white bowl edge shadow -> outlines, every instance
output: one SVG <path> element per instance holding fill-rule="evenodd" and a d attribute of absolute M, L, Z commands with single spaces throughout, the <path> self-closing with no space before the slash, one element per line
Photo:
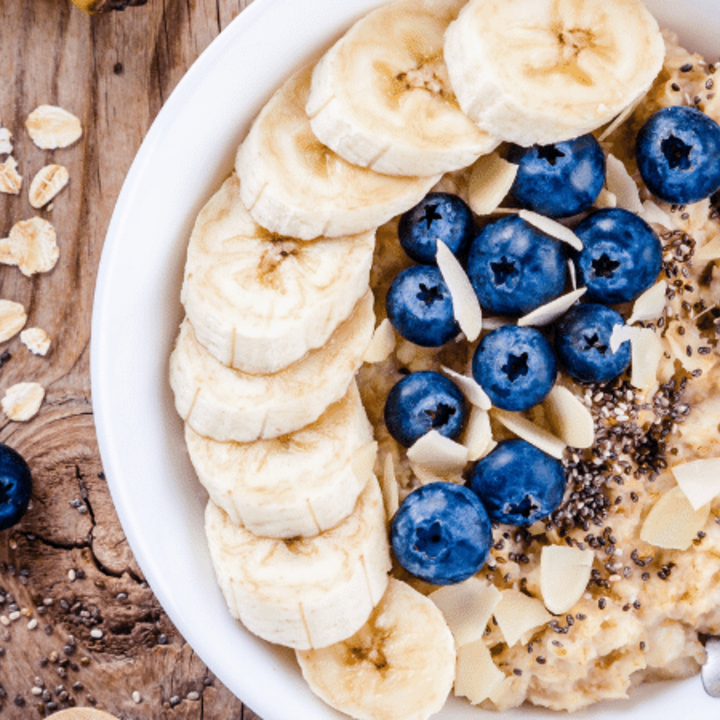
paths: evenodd
<path fill-rule="evenodd" d="M 181 421 L 176 415 L 167 378 L 168 359 L 182 315 L 179 297 L 186 243 L 197 213 L 232 168 L 236 148 L 260 107 L 282 80 L 329 45 L 352 21 L 384 0 L 255 0 L 206 50 L 174 90 L 149 131 L 126 178 L 111 221 L 101 259 L 92 320 L 91 353 L 92 398 L 101 457 L 115 507 L 134 554 L 153 591 L 177 629 L 217 677 L 264 720 L 329 720 L 344 717 L 316 699 L 303 681 L 291 651 L 261 642 L 230 617 L 213 574 L 205 539 L 202 516 L 207 495 L 197 482 L 185 451 Z M 646 685 L 633 692 L 629 701 L 606 703 L 572 715 L 581 720 L 603 720 L 619 717 L 650 720 L 655 713 L 676 711 L 720 712 L 720 704 L 704 694 L 698 677 L 686 681 Z M 720 21 L 713 0 L 677 3 L 672 0 L 646 0 L 662 25 L 676 29 L 685 43 L 714 61 L 720 53 Z M 437 720 L 491 717 L 489 713 L 452 698 Z M 527 720 L 556 716 L 554 712 L 526 707 L 513 713 Z"/>

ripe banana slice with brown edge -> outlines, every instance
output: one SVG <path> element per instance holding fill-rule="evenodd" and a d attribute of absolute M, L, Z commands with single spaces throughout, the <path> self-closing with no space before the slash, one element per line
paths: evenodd
<path fill-rule="evenodd" d="M 313 71 L 311 90 L 306 108 L 313 132 L 319 140 L 349 162 L 391 175 L 432 175 L 456 170 L 470 165 L 481 155 L 492 151 L 500 142 L 482 131 L 461 111 L 450 85 L 443 57 L 444 33 L 465 0 L 397 0 L 370 13 L 356 23 L 320 60 Z"/>
<path fill-rule="evenodd" d="M 293 433 L 269 440 L 259 440 L 249 443 L 218 442 L 199 435 L 186 425 L 185 436 L 190 458 L 201 482 L 208 491 L 212 501 L 226 512 L 233 523 L 241 525 L 256 535 L 281 538 L 312 536 L 331 528 L 352 512 L 358 497 L 368 478 L 355 473 L 352 455 L 362 447 L 372 442 L 372 431 L 363 406 L 356 383 L 352 382 L 344 398 L 330 406 L 316 422 Z"/>
<path fill-rule="evenodd" d="M 321 143 L 312 132 L 305 110 L 309 92 L 312 67 L 308 66 L 297 72 L 275 93 L 256 118 L 236 157 L 236 170 L 241 182 L 241 197 L 255 221 L 272 232 L 306 240 L 321 236 L 332 237 L 356 234 L 376 228 L 417 204 L 439 179 L 439 175 L 427 177 L 391 177 L 349 163 Z"/>
<path fill-rule="evenodd" d="M 229 516 L 210 501 L 206 509 L 206 532 L 215 573 L 231 614 L 238 619 L 252 632 L 267 641 L 298 649 L 323 647 L 347 638 L 364 624 L 385 591 L 391 566 L 382 496 L 375 477 L 366 484 L 351 515 L 335 527 L 311 538 L 277 539 L 256 536 L 231 522 Z"/>
<path fill-rule="evenodd" d="M 470 0 L 447 30 L 444 52 L 451 83 L 462 109 L 484 130 L 501 138 L 521 145 L 548 144 L 585 134 L 608 122 L 649 88 L 663 65 L 664 44 L 657 22 L 639 0 Z"/>
<path fill-rule="evenodd" d="M 372 292 L 368 291 L 358 303 L 348 320 L 341 324 L 326 344 L 280 372 L 266 375 L 253 375 L 229 368 L 218 361 L 196 340 L 191 323 L 185 319 L 170 359 L 170 384 L 174 393 L 176 410 L 182 419 L 198 434 L 220 441 L 250 442 L 262 438 L 272 438 L 293 432 L 317 420 L 329 406 L 344 396 L 357 370 L 363 362 L 363 356 L 372 336 L 375 323 Z"/>
<path fill-rule="evenodd" d="M 296 652 L 303 675 L 313 691 L 328 704 L 358 720 L 425 720 L 443 707 L 455 680 L 456 653 L 453 638 L 439 608 L 430 600 L 402 581 L 391 578 L 385 594 L 365 625 L 350 638 L 323 649 Z"/>
<path fill-rule="evenodd" d="M 99 13 L 114 10 L 123 10 L 128 7 L 135 6 L 145 5 L 148 0 L 72 0 L 74 4 L 89 14 Z"/>
<path fill-rule="evenodd" d="M 349 316 L 358 300 L 367 290 L 375 243 L 373 231 L 353 236 L 302 241 L 275 236 L 255 223 L 240 200 L 240 184 L 237 176 L 231 175 L 199 214 L 189 242 L 181 299 L 198 341 L 223 364 L 250 373 L 275 373 L 326 342 L 339 324 Z"/>

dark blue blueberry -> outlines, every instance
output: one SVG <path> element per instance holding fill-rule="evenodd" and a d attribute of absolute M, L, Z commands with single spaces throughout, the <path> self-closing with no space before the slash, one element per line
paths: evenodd
<path fill-rule="evenodd" d="M 427 195 L 420 203 L 400 217 L 398 228 L 399 240 L 407 255 L 418 263 L 436 265 L 437 239 L 443 241 L 456 256 L 463 256 L 474 233 L 475 226 L 471 210 L 460 197 L 447 193 L 435 192 Z"/>
<path fill-rule="evenodd" d="M 617 208 L 596 211 L 578 225 L 575 232 L 585 246 L 576 259 L 579 284 L 588 288 L 584 299 L 593 302 L 616 304 L 633 300 L 654 284 L 661 269 L 662 259 L 662 247 L 659 239 L 648 224 L 632 212 Z"/>
<path fill-rule="evenodd" d="M 520 166 L 510 193 L 522 207 L 553 218 L 569 217 L 581 212 L 591 206 L 601 191 L 605 178 L 605 157 L 599 142 L 589 134 L 574 139 L 549 145 L 526 147 L 512 146 L 508 154 L 508 160 Z"/>
<path fill-rule="evenodd" d="M 483 504 L 473 492 L 463 486 L 445 482 L 438 482 L 419 487 L 407 496 L 394 516 L 391 525 L 390 536 L 392 548 L 398 563 L 412 575 L 427 582 L 439 585 L 459 583 L 477 573 L 485 563 L 492 541 L 491 523 Z"/>
<path fill-rule="evenodd" d="M 472 360 L 472 372 L 475 379 L 483 388 L 495 406 L 506 410 L 519 411 L 528 409 L 543 401 L 553 387 L 557 373 L 557 364 L 550 342 L 535 328 L 508 325 L 488 333 L 478 345 Z"/>
<path fill-rule="evenodd" d="M 629 365 L 631 358 L 631 347 L 629 341 L 624 341 L 614 353 L 610 347 L 610 338 L 616 325 L 624 326 L 624 321 L 621 315 L 611 308 L 598 304 L 583 304 L 574 307 L 559 320 L 555 329 L 555 348 L 558 360 L 572 378 L 581 383 L 601 383 L 609 381 L 621 374 Z"/>
<path fill-rule="evenodd" d="M 467 402 L 463 394 L 454 382 L 437 372 L 427 371 L 413 373 L 400 380 L 389 392 L 384 409 L 384 417 L 387 428 L 392 437 L 403 446 L 409 447 L 429 431 L 435 429 L 441 434 L 452 439 L 458 438 L 465 426 L 468 412 Z"/>
<path fill-rule="evenodd" d="M 397 332 L 407 340 L 424 347 L 437 347 L 444 344 L 459 334 L 460 329 L 454 317 L 452 299 L 448 288 L 437 266 L 416 265 L 402 270 L 394 280 L 386 296 L 386 309 L 389 320 Z"/>
<path fill-rule="evenodd" d="M 482 307 L 502 315 L 520 316 L 558 297 L 563 291 L 566 279 L 567 261 L 563 243 L 545 234 L 516 215 L 511 215 L 488 225 L 473 239 L 468 256 L 468 275 Z"/>
<path fill-rule="evenodd" d="M 0 531 L 17 524 L 27 510 L 32 488 L 32 479 L 30 470 L 25 460 L 18 452 L 6 445 L 0 443 Z"/>
<path fill-rule="evenodd" d="M 472 468 L 469 480 L 469 488 L 479 497 L 493 521 L 519 526 L 528 526 L 552 513 L 560 504 L 563 498 L 566 481 L 565 472 L 561 462 L 523 440 L 515 439 L 501 442 Z"/>
<path fill-rule="evenodd" d="M 661 109 L 649 118 L 639 132 L 636 141 L 636 159 L 640 173 L 648 189 L 657 197 L 669 203 L 686 204 L 696 202 L 710 196 L 720 188 L 720 126 L 712 119 L 697 109 L 684 106 L 673 106 Z"/>

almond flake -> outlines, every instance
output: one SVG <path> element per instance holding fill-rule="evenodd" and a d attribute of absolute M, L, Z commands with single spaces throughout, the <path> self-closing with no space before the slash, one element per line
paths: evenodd
<path fill-rule="evenodd" d="M 82 128 L 79 119 L 69 112 L 57 106 L 41 105 L 30 114 L 26 121 L 26 128 L 36 146 L 42 149 L 52 149 L 69 147 L 82 136 Z"/>
<path fill-rule="evenodd" d="M 704 261 L 708 262 L 714 260 L 720 259 L 720 235 L 717 235 L 709 240 L 706 244 L 696 249 L 693 256 L 695 260 Z"/>
<path fill-rule="evenodd" d="M 4 127 L 0 127 L 0 155 L 10 155 L 13 151 L 13 147 L 11 141 L 12 135 L 9 129 Z"/>
<path fill-rule="evenodd" d="M 709 515 L 710 505 L 706 504 L 696 511 L 681 488 L 677 486 L 661 495 L 648 514 L 640 532 L 640 537 L 643 541 L 660 548 L 682 550 L 688 549 L 697 535 L 704 527 Z"/>
<path fill-rule="evenodd" d="M 634 337 L 638 328 L 634 328 L 627 325 L 616 324 L 613 328 L 609 341 L 609 346 L 612 352 L 616 353 L 620 347 L 624 342 L 629 341 Z"/>
<path fill-rule="evenodd" d="M 468 202 L 473 212 L 480 216 L 492 214 L 508 194 L 515 180 L 519 166 L 503 159 L 497 152 L 480 157 L 473 165 L 469 181 L 468 194 Z"/>
<path fill-rule="evenodd" d="M 461 264 L 444 242 L 437 240 L 436 261 L 442 276 L 449 289 L 453 307 L 453 314 L 466 338 L 471 342 L 475 341 L 479 336 L 482 328 L 482 313 L 480 303 L 467 275 Z"/>
<path fill-rule="evenodd" d="M 631 316 L 627 321 L 627 325 L 631 325 L 636 322 L 656 319 L 661 315 L 665 308 L 665 302 L 667 283 L 665 280 L 661 280 L 640 295 L 635 301 Z"/>
<path fill-rule="evenodd" d="M 4 396 L 0 402 L 3 410 L 9 419 L 15 421 L 24 422 L 29 420 L 37 414 L 43 401 L 45 394 L 45 390 L 39 383 L 33 382 L 22 382 L 13 385 L 7 389 Z"/>
<path fill-rule="evenodd" d="M 466 697 L 471 703 L 475 705 L 485 700 L 497 690 L 505 680 L 506 676 L 494 663 L 489 649 L 482 639 L 464 645 L 458 648 L 454 693 L 456 697 Z"/>
<path fill-rule="evenodd" d="M 537 308 L 526 315 L 518 319 L 517 325 L 521 327 L 526 326 L 545 326 L 553 322 L 560 317 L 585 294 L 588 288 L 580 288 L 559 297 Z"/>
<path fill-rule="evenodd" d="M 24 308 L 22 304 L 4 299 L 0 301 L 0 342 L 4 342 L 15 336 L 24 326 L 27 320 L 27 316 Z"/>
<path fill-rule="evenodd" d="M 399 506 L 399 490 L 395 472 L 393 459 L 391 453 L 387 453 L 385 457 L 383 471 L 380 484 L 387 518 L 391 520 Z"/>
<path fill-rule="evenodd" d="M 591 447 L 595 437 L 593 417 L 589 409 L 566 387 L 559 385 L 555 385 L 545 400 L 543 405 L 546 417 L 553 432 L 571 447 L 583 449 Z"/>
<path fill-rule="evenodd" d="M 512 647 L 527 633 L 549 622 L 552 618 L 541 600 L 530 597 L 516 590 L 505 590 L 501 592 L 502 597 L 495 609 L 494 615 L 508 647 Z"/>
<path fill-rule="evenodd" d="M 500 317 L 487 317 L 483 319 L 483 328 L 488 331 L 495 330 L 508 325 L 513 324 L 513 321 L 509 319 Z"/>
<path fill-rule="evenodd" d="M 463 438 L 463 443 L 468 451 L 468 460 L 472 462 L 476 461 L 483 457 L 492 450 L 495 444 L 493 438 L 489 414 L 486 410 L 476 407 L 472 407 Z"/>
<path fill-rule="evenodd" d="M 616 195 L 603 187 L 594 202 L 594 207 L 599 209 L 612 208 L 616 208 L 618 203 Z"/>
<path fill-rule="evenodd" d="M 43 207 L 49 203 L 67 184 L 69 180 L 69 175 L 68 171 L 64 166 L 58 165 L 47 165 L 40 169 L 33 179 L 30 186 L 29 193 L 29 201 L 32 207 L 38 209 Z"/>
<path fill-rule="evenodd" d="M 51 341 L 49 336 L 46 331 L 38 327 L 33 327 L 22 331 L 20 334 L 20 340 L 33 354 L 45 356 L 50 348 Z"/>
<path fill-rule="evenodd" d="M 579 237 L 569 228 L 555 220 L 529 210 L 522 209 L 518 213 L 521 218 L 543 232 L 559 240 L 568 244 L 578 251 L 582 251 L 583 245 Z"/>
<path fill-rule="evenodd" d="M 572 289 L 577 291 L 577 272 L 575 264 L 571 258 L 567 260 L 568 273 L 571 283 Z"/>
<path fill-rule="evenodd" d="M 388 358 L 395 348 L 396 344 L 396 338 L 394 330 L 388 318 L 384 318 L 380 323 L 375 330 L 370 342 L 363 357 L 364 362 L 371 363 L 379 363 L 384 361 Z"/>
<path fill-rule="evenodd" d="M 472 377 L 458 373 L 444 366 L 440 367 L 444 373 L 456 383 L 463 393 L 468 401 L 474 406 L 485 410 L 489 410 L 492 404 L 490 399 L 482 388 Z"/>
<path fill-rule="evenodd" d="M 420 465 L 410 462 L 411 469 L 415 477 L 421 485 L 425 485 L 440 482 L 449 482 L 461 485 L 465 483 L 461 472 L 451 472 L 440 474 Z"/>
<path fill-rule="evenodd" d="M 673 229 L 673 224 L 670 216 L 655 203 L 651 200 L 647 200 L 642 203 L 642 211 L 639 216 L 649 224 L 657 224 L 669 229 Z"/>
<path fill-rule="evenodd" d="M 8 237 L 0 240 L 0 263 L 18 266 L 22 273 L 27 276 L 51 270 L 56 263 L 59 255 L 54 227 L 48 222 L 40 218 L 35 217 L 25 221 L 20 221 L 13 226 Z"/>
<path fill-rule="evenodd" d="M 631 345 L 631 376 L 630 381 L 633 386 L 644 391 L 652 390 L 657 382 L 657 375 L 664 352 L 663 343 L 659 336 L 650 328 L 634 328 L 635 331 L 630 339 Z"/>
<path fill-rule="evenodd" d="M 468 452 L 467 448 L 433 429 L 428 432 L 416 441 L 407 451 L 408 460 L 415 466 L 419 466 L 433 473 L 441 476 L 462 470 L 468 461 Z"/>
<path fill-rule="evenodd" d="M 589 549 L 583 550 L 563 545 L 551 545 L 543 547 L 541 554 L 540 569 L 540 586 L 544 604 L 549 611 L 556 615 L 563 614 L 569 611 L 582 596 L 586 590 L 590 577 L 595 553 Z"/>
<path fill-rule="evenodd" d="M 474 577 L 458 584 L 445 586 L 433 592 L 428 596 L 437 606 L 441 611 L 455 639 L 457 646 L 461 646 L 481 639 L 493 613 L 501 598 L 501 592 L 493 585 L 489 585 Z"/>
<path fill-rule="evenodd" d="M 497 409 L 492 411 L 495 418 L 514 434 L 556 459 L 561 459 L 567 446 L 565 442 L 551 433 L 519 414 Z"/>
<path fill-rule="evenodd" d="M 357 448 L 351 455 L 351 466 L 356 477 L 362 481 L 368 481 L 373 477 L 373 473 L 377 452 L 378 446 L 377 442 L 373 441 L 364 444 Z"/>
<path fill-rule="evenodd" d="M 691 461 L 672 467 L 671 470 L 677 482 L 692 506 L 694 510 L 698 510 L 716 498 L 720 493 L 720 458 L 709 458 Z"/>
<path fill-rule="evenodd" d="M 17 171 L 17 162 L 11 155 L 2 163 L 0 163 L 0 192 L 15 195 L 19 194 L 22 186 L 22 178 Z"/>
<path fill-rule="evenodd" d="M 617 206 L 640 215 L 643 211 L 643 206 L 640 200 L 639 191 L 637 185 L 628 172 L 623 162 L 613 155 L 609 153 L 606 160 L 606 185 L 609 191 L 617 196 Z"/>

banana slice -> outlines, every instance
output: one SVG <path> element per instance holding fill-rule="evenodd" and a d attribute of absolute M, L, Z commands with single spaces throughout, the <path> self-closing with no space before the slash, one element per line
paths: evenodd
<path fill-rule="evenodd" d="M 319 140 L 349 162 L 391 175 L 430 175 L 456 170 L 470 165 L 481 155 L 492 151 L 500 142 L 480 129 L 460 110 L 450 85 L 443 57 L 444 32 L 464 4 L 463 0 L 397 0 L 370 13 L 354 25 L 320 60 L 313 71 L 311 90 L 306 109 L 314 133 Z"/>
<path fill-rule="evenodd" d="M 439 175 L 419 178 L 386 176 L 348 163 L 326 147 L 313 134 L 305 109 L 309 92 L 312 67 L 305 67 L 292 76 L 273 96 L 259 114 L 239 149 L 236 159 L 236 170 L 241 182 L 241 197 L 253 218 L 262 226 L 273 232 L 306 240 L 321 236 L 334 237 L 361 233 L 379 226 L 417 204 L 439 179 Z"/>
<path fill-rule="evenodd" d="M 481 128 L 505 140 L 524 145 L 553 143 L 587 133 L 608 122 L 649 88 L 663 64 L 664 44 L 657 22 L 639 0 L 471 0 L 447 30 L 444 52 L 451 82 L 461 107 Z"/>
<path fill-rule="evenodd" d="M 326 342 L 337 326 L 349 316 L 358 300 L 367 290 L 375 243 L 373 231 L 356 236 L 319 239 L 307 242 L 273 236 L 254 222 L 240 200 L 240 183 L 233 174 L 199 214 L 189 244 L 181 299 L 199 342 L 223 364 L 251 373 L 273 373 L 284 368 Z"/>
<path fill-rule="evenodd" d="M 358 630 L 366 621 L 387 587 L 390 559 L 381 493 L 376 479 L 372 478 L 363 491 L 352 514 L 336 527 L 311 538 L 278 539 L 258 537 L 231 522 L 229 516 L 210 501 L 206 509 L 206 532 L 213 564 L 219 584 L 231 613 L 252 632 L 267 641 L 298 649 L 323 647 L 344 639 Z"/>
<path fill-rule="evenodd" d="M 374 330 L 373 296 L 369 290 L 358 303 L 350 318 L 342 323 L 324 346 L 307 354 L 304 358 L 278 373 L 267 375 L 252 375 L 226 367 L 209 354 L 196 339 L 192 326 L 187 319 L 182 323 L 178 339 L 170 359 L 170 381 L 178 414 L 196 433 L 220 441 L 250 442 L 262 438 L 267 439 L 290 433 L 316 421 L 329 406 L 343 397 L 359 367 Z"/>
<path fill-rule="evenodd" d="M 456 656 L 453 638 L 440 611 L 434 603 L 402 581 L 391 578 L 385 594 L 365 625 L 352 637 L 326 648 L 296 652 L 303 675 L 313 691 L 329 705 L 359 720 L 424 720 L 442 708 L 454 683 Z"/>
<path fill-rule="evenodd" d="M 186 425 L 185 437 L 191 460 L 201 482 L 209 492 L 210 499 L 227 513 L 233 523 L 243 526 L 255 535 L 282 538 L 315 535 L 334 526 L 351 513 L 368 477 L 356 476 L 352 463 L 353 453 L 362 446 L 372 442 L 372 431 L 360 398 L 356 383 L 352 382 L 344 398 L 331 406 L 316 422 L 298 431 L 278 438 L 247 443 L 220 443 L 199 435 Z"/>

